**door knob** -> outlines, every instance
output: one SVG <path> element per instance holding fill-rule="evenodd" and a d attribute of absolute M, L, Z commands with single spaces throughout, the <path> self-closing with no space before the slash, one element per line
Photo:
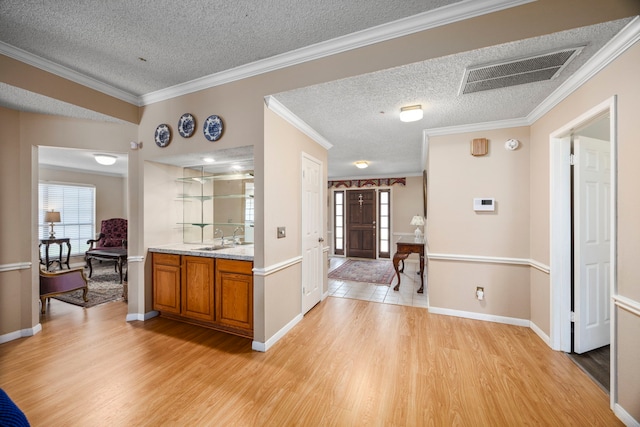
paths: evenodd
<path fill-rule="evenodd" d="M 318 240 L 318 242 L 324 242 L 324 238 L 320 237 Z"/>

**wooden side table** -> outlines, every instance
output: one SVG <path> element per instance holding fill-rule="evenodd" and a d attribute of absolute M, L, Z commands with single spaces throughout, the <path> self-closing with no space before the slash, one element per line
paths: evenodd
<path fill-rule="evenodd" d="M 42 264 L 44 264 L 47 271 L 49 270 L 50 265 L 57 262 L 60 266 L 61 270 L 66 263 L 67 269 L 70 269 L 69 262 L 71 250 L 70 238 L 54 238 L 52 239 L 41 239 L 39 246 L 39 251 L 44 244 L 45 248 L 45 258 L 44 263 L 40 257 L 40 259 Z M 49 253 L 49 247 L 53 244 L 59 244 L 59 258 L 55 260 L 50 260 Z M 63 261 L 63 244 L 66 244 L 67 250 L 66 257 L 66 261 Z"/>
<path fill-rule="evenodd" d="M 419 254 L 420 264 L 420 270 L 419 272 L 421 280 L 421 286 L 416 293 L 424 293 L 424 279 L 425 257 L 425 241 L 423 237 L 418 238 L 407 236 L 403 236 L 396 242 L 397 250 L 393 258 L 393 263 L 398 279 L 398 283 L 394 288 L 395 292 L 399 290 L 401 278 L 400 274 L 404 269 L 404 261 L 411 253 L 415 253 Z M 402 261 L 402 268 L 399 268 L 400 261 Z"/>

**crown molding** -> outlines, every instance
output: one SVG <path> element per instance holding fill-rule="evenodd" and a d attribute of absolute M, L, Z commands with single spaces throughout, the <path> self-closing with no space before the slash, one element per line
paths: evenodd
<path fill-rule="evenodd" d="M 517 127 L 525 126 L 529 126 L 530 122 L 525 118 L 518 118 L 516 119 L 500 120 L 491 122 L 475 123 L 457 126 L 426 129 L 423 132 L 423 136 L 427 141 L 429 137 L 436 136 L 484 131 Z"/>
<path fill-rule="evenodd" d="M 533 124 L 599 72 L 606 67 L 635 43 L 640 40 L 640 17 L 636 17 L 600 50 L 594 55 L 575 73 L 555 90 L 526 117 L 529 124 Z"/>
<path fill-rule="evenodd" d="M 190 81 L 140 96 L 141 105 L 146 105 L 180 96 L 265 73 L 333 55 L 437 27 L 529 3 L 537 0 L 476 0 L 457 3 L 374 27 L 302 48 Z"/>
<path fill-rule="evenodd" d="M 137 106 L 141 106 L 139 97 L 95 79 L 41 57 L 37 56 L 18 48 L 0 41 L 0 53 L 13 59 L 27 64 L 84 86 Z"/>
<path fill-rule="evenodd" d="M 305 122 L 293 113 L 282 104 L 273 96 L 265 96 L 265 103 L 268 108 L 303 133 L 327 150 L 333 147 L 331 143 L 318 133 Z"/>
<path fill-rule="evenodd" d="M 635 18 L 601 49 L 584 64 L 580 69 L 564 82 L 530 113 L 524 118 L 512 119 L 447 127 L 424 129 L 422 138 L 427 141 L 429 137 L 510 128 L 524 126 L 530 126 L 546 114 L 590 79 L 607 66 L 634 44 L 640 40 L 640 16 Z"/>

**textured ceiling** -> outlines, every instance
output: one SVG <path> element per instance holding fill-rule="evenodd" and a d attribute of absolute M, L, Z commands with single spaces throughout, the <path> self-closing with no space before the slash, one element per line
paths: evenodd
<path fill-rule="evenodd" d="M 352 0 L 309 1 L 305 0 L 242 0 L 211 2 L 200 0 L 173 1 L 165 0 L 112 0 L 104 2 L 36 0 L 0 0 L 0 53 L 9 49 L 49 61 L 136 99 L 154 92 L 278 56 L 287 55 L 318 43 L 332 44 L 353 37 L 361 37 L 367 29 L 382 25 L 392 26 L 416 15 L 426 18 L 446 11 L 451 20 L 468 18 L 468 8 L 480 3 L 498 8 L 516 5 L 506 0 Z M 274 95 L 275 99 L 303 121 L 334 147 L 329 150 L 329 177 L 367 177 L 420 174 L 424 130 L 526 117 L 629 22 L 630 18 L 444 57 Z M 458 92 L 466 68 L 573 46 L 586 46 L 581 54 L 554 80 L 459 96 Z M 106 121 L 119 120 L 0 83 L 0 106 L 21 110 Z M 398 119 L 400 106 L 423 104 L 426 118 L 418 122 L 402 124 Z M 372 167 L 363 171 L 353 168 L 353 161 L 368 159 Z M 82 169 L 85 161 L 71 167 Z M 46 162 L 48 153 L 39 156 Z M 76 156 L 66 155 L 69 162 Z"/>

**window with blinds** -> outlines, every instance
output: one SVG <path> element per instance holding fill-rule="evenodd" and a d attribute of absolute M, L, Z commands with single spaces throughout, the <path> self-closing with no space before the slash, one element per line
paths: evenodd
<path fill-rule="evenodd" d="M 71 256 L 78 255 L 83 255 L 88 248 L 87 240 L 95 238 L 95 186 L 76 184 L 46 183 L 39 183 L 39 239 L 49 238 L 50 224 L 44 221 L 45 212 L 52 210 L 60 212 L 61 223 L 54 223 L 54 230 L 56 238 L 69 238 L 71 246 Z M 52 245 L 49 251 L 50 257 L 58 256 L 59 252 L 58 245 Z"/>

